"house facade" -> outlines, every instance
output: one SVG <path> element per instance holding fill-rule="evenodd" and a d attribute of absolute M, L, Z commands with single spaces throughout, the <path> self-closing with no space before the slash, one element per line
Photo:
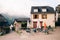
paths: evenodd
<path fill-rule="evenodd" d="M 15 30 L 17 30 L 21 28 L 24 29 L 29 28 L 30 23 L 28 22 L 30 22 L 30 18 L 16 18 L 14 24 Z"/>
<path fill-rule="evenodd" d="M 53 8 L 49 6 L 32 6 L 31 9 L 31 18 L 30 16 L 31 23 L 31 27 L 34 28 L 41 28 L 39 27 L 44 26 L 44 23 L 46 23 L 47 27 L 50 25 L 52 26 L 50 27 L 55 27 L 55 12 Z"/>
<path fill-rule="evenodd" d="M 59 26 L 60 26 L 60 6 L 59 4 L 56 8 L 56 19 L 57 17 L 56 21 L 56 25 Z"/>

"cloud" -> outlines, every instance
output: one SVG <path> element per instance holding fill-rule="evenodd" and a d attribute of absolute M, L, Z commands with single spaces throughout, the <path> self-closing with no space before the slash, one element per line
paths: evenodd
<path fill-rule="evenodd" d="M 60 0 L 56 0 L 56 1 L 60 3 Z"/>
<path fill-rule="evenodd" d="M 54 7 L 57 6 L 60 2 L 59 0 L 0 0 L 0 12 L 6 12 L 11 15 L 16 15 L 20 16 L 21 15 L 30 16 L 31 6 L 50 6 Z"/>
<path fill-rule="evenodd" d="M 2 11 L 2 12 L 8 12 L 8 13 L 10 12 L 11 15 L 12 13 L 15 14 L 16 11 L 16 14 L 18 14 L 23 12 L 24 15 L 24 11 L 26 6 L 25 6 L 25 3 L 26 1 L 23 0 L 21 1 L 20 0 L 0 0 L 0 3 L 2 7 L 1 7 L 1 10 L 0 11 Z M 13 13 L 14 12 L 14 13 Z"/>
<path fill-rule="evenodd" d="M 54 0 L 31 0 L 27 1 L 26 5 L 27 3 L 27 6 L 28 14 L 31 10 L 31 6 L 51 6 L 55 8 L 55 7 L 58 2 Z"/>

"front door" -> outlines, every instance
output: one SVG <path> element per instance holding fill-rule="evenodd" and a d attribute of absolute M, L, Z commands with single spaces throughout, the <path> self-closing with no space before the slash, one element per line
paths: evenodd
<path fill-rule="evenodd" d="M 26 29 L 27 27 L 27 23 L 28 22 L 24 21 L 20 24 L 22 24 L 21 27 L 22 29 Z"/>
<path fill-rule="evenodd" d="M 33 22 L 33 28 L 37 28 L 37 22 Z"/>
<path fill-rule="evenodd" d="M 40 21 L 40 27 L 42 27 L 42 21 Z"/>

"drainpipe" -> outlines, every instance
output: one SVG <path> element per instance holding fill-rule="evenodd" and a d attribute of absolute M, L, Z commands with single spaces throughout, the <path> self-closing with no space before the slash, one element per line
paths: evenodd
<path fill-rule="evenodd" d="M 27 28 L 29 28 L 29 20 L 27 20 Z"/>
<path fill-rule="evenodd" d="M 40 28 L 40 20 L 38 20 L 37 23 L 37 28 Z"/>
<path fill-rule="evenodd" d="M 58 13 L 56 11 L 56 17 L 55 15 L 56 21 L 57 23 L 58 19 Z"/>

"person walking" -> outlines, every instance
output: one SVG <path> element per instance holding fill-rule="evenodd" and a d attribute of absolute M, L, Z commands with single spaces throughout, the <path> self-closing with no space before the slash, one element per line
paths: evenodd
<path fill-rule="evenodd" d="M 46 30 L 46 23 L 44 23 L 44 30 Z"/>
<path fill-rule="evenodd" d="M 11 23 L 10 28 L 10 32 L 12 32 L 13 25 Z"/>
<path fill-rule="evenodd" d="M 49 34 L 46 23 L 44 23 L 44 32 L 48 34 Z"/>

